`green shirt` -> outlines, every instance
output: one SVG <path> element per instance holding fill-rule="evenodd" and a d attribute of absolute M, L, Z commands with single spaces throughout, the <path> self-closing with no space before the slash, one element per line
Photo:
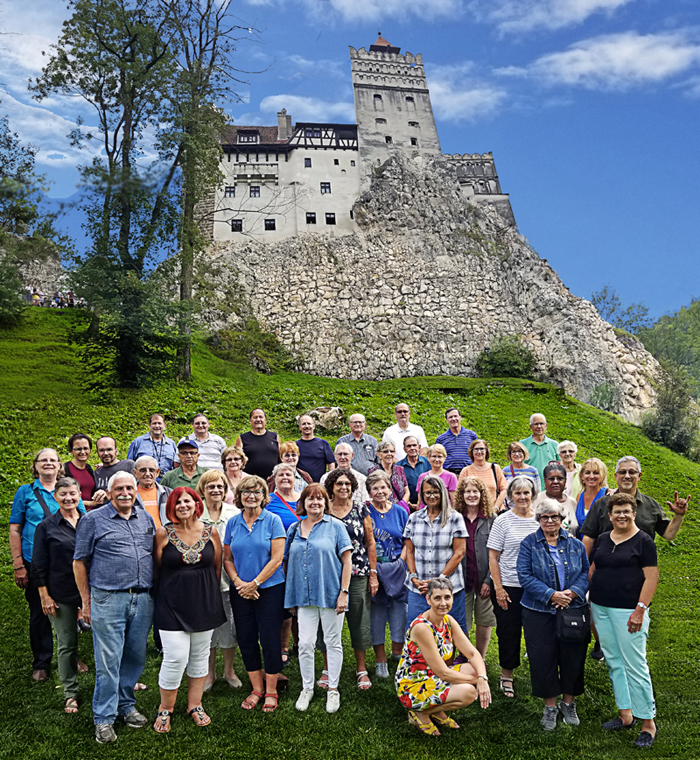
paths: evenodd
<path fill-rule="evenodd" d="M 202 474 L 206 473 L 207 469 L 197 465 L 195 472 L 192 478 L 188 478 L 181 467 L 176 468 L 165 474 L 161 480 L 161 485 L 173 489 L 180 487 L 187 487 L 195 489 Z"/>
<path fill-rule="evenodd" d="M 539 471 L 541 479 L 541 483 L 544 484 L 544 469 L 550 461 L 560 461 L 557 449 L 558 442 L 546 436 L 541 443 L 536 443 L 532 435 L 527 438 L 520 441 L 527 449 L 529 453 L 529 457 L 526 464 L 534 467 Z"/>

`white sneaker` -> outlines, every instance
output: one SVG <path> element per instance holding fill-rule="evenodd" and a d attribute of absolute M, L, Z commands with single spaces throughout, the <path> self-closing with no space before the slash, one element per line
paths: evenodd
<path fill-rule="evenodd" d="M 334 713 L 338 711 L 340 704 L 340 695 L 338 689 L 329 689 L 328 691 L 326 705 L 326 711 L 329 713 Z"/>
<path fill-rule="evenodd" d="M 310 703 L 314 697 L 314 693 L 313 689 L 303 689 L 301 693 L 298 698 L 295 706 L 297 710 L 302 711 L 306 711 L 308 708 Z"/>
<path fill-rule="evenodd" d="M 389 678 L 388 662 L 377 662 L 376 665 L 375 673 L 378 678 Z"/>

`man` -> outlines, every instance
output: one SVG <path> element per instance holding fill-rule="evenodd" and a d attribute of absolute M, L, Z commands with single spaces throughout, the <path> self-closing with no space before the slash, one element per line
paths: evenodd
<path fill-rule="evenodd" d="M 640 529 L 648 534 L 653 539 L 657 533 L 669 542 L 677 536 L 689 505 L 690 495 L 685 499 L 679 498 L 676 491 L 673 503 L 666 501 L 667 505 L 674 514 L 672 520 L 668 519 L 663 509 L 654 499 L 638 491 L 638 484 L 641 477 L 641 465 L 634 456 L 625 456 L 618 460 L 616 466 L 615 477 L 618 487 L 617 492 L 632 495 L 636 501 L 636 513 L 635 522 Z M 589 555 L 599 535 L 613 529 L 608 514 L 610 496 L 606 495 L 593 503 L 580 530 L 582 540 Z"/>
<path fill-rule="evenodd" d="M 445 415 L 449 428 L 446 432 L 437 437 L 436 443 L 441 445 L 447 450 L 447 457 L 443 466 L 447 470 L 458 476 L 463 468 L 473 463 L 468 453 L 471 443 L 479 437 L 475 432 L 462 427 L 459 411 L 454 407 L 447 410 Z"/>
<path fill-rule="evenodd" d="M 199 454 L 200 465 L 205 469 L 216 469 L 223 472 L 223 466 L 221 461 L 221 457 L 227 445 L 223 438 L 215 434 L 209 432 L 210 423 L 207 417 L 203 414 L 199 413 L 194 416 L 192 421 L 193 433 L 186 438 L 196 443 Z M 174 462 L 179 463 L 178 453 L 176 453 Z"/>
<path fill-rule="evenodd" d="M 337 467 L 343 469 L 353 469 L 352 475 L 357 479 L 358 487 L 353 495 L 353 503 L 357 506 L 363 505 L 369 498 L 366 489 L 366 476 L 352 467 L 352 463 L 354 458 L 354 451 L 349 443 L 337 442 L 334 452 Z M 325 473 L 321 478 L 319 483 L 324 486 L 329 473 Z"/>
<path fill-rule="evenodd" d="M 311 415 L 301 415 L 298 420 L 298 426 L 302 436 L 296 443 L 300 452 L 298 466 L 309 474 L 314 482 L 318 483 L 325 472 L 328 464 L 328 469 L 335 469 L 336 461 L 329 444 L 326 440 L 314 437 L 315 423 Z"/>
<path fill-rule="evenodd" d="M 177 445 L 180 462 L 180 466 L 172 470 L 163 477 L 160 484 L 165 487 L 173 490 L 178 487 L 188 487 L 195 490 L 201 476 L 207 469 L 198 465 L 199 456 L 198 443 L 188 438 L 183 438 Z"/>
<path fill-rule="evenodd" d="M 140 503 L 152 518 L 157 528 L 168 522 L 165 512 L 167 498 L 172 489 L 163 486 L 157 482 L 160 472 L 155 457 L 142 456 L 136 460 L 133 473 L 137 482 L 137 492 Z"/>
<path fill-rule="evenodd" d="M 133 473 L 134 461 L 130 459 L 119 460 L 117 445 L 114 438 L 107 436 L 103 436 L 96 441 L 96 450 L 102 464 L 94 469 L 94 474 L 96 491 L 93 495 L 93 500 L 98 501 L 104 501 L 107 497 L 107 485 L 111 477 L 118 472 L 122 472 Z"/>
<path fill-rule="evenodd" d="M 527 464 L 536 468 L 540 474 L 541 483 L 544 483 L 544 468 L 551 461 L 559 461 L 560 458 L 557 450 L 558 442 L 546 436 L 547 424 L 545 416 L 539 413 L 531 414 L 530 421 L 530 427 L 532 434 L 528 437 L 519 441 L 528 449 L 529 455 Z"/>
<path fill-rule="evenodd" d="M 365 434 L 366 422 L 364 415 L 360 414 L 352 414 L 349 419 L 349 426 L 352 432 L 343 436 L 338 439 L 337 443 L 346 443 L 350 445 L 354 453 L 352 464 L 352 468 L 366 477 L 368 469 L 376 463 L 376 451 L 378 444 L 377 440 L 372 436 Z"/>
<path fill-rule="evenodd" d="M 278 434 L 266 430 L 266 414 L 261 408 L 251 410 L 250 417 L 251 431 L 241 434 L 237 440 L 235 445 L 243 449 L 248 459 L 245 468 L 246 473 L 259 476 L 267 481 L 276 465 L 280 462 L 279 449 L 282 442 Z"/>
<path fill-rule="evenodd" d="M 412 510 L 417 509 L 418 503 L 417 483 L 420 475 L 431 470 L 431 465 L 427 458 L 420 454 L 420 445 L 418 439 L 414 436 L 408 436 L 404 439 L 403 448 L 406 456 L 396 464 L 403 466 L 410 493 L 409 498 L 409 503 Z"/>
<path fill-rule="evenodd" d="M 88 513 L 78 523 L 73 565 L 76 581 L 82 600 L 82 618 L 92 628 L 95 662 L 95 684 L 93 707 L 96 741 L 100 743 L 114 742 L 117 738 L 113 725 L 117 717 L 122 717 L 127 725 L 137 729 L 147 724 L 147 718 L 135 709 L 134 687 L 145 665 L 147 638 L 152 623 L 154 603 L 149 591 L 153 583 L 153 566 L 152 553 L 156 526 L 146 511 L 134 507 L 137 496 L 137 485 L 133 474 L 121 471 L 112 476 L 107 487 L 109 503 Z"/>
<path fill-rule="evenodd" d="M 395 415 L 397 423 L 387 428 L 384 432 L 382 440 L 392 442 L 396 452 L 402 451 L 405 438 L 410 435 L 416 437 L 420 446 L 420 454 L 424 456 L 427 454 L 428 443 L 424 432 L 421 426 L 410 423 L 410 409 L 408 405 L 404 403 L 400 403 L 395 408 Z"/>
<path fill-rule="evenodd" d="M 136 462 L 141 456 L 150 456 L 155 458 L 160 474 L 163 475 L 173 469 L 177 451 L 175 442 L 165 435 L 166 425 L 163 415 L 156 413 L 151 415 L 149 422 L 149 432 L 134 439 L 128 449 L 127 458 Z"/>

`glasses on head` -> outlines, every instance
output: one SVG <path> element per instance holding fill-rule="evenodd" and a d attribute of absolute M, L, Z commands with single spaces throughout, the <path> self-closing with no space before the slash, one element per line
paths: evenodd
<path fill-rule="evenodd" d="M 540 517 L 541 522 L 557 522 L 561 520 L 561 516 L 557 515 L 544 515 Z"/>
<path fill-rule="evenodd" d="M 629 517 L 633 515 L 635 513 L 631 510 L 623 510 L 625 511 L 613 512 L 612 515 L 614 517 Z"/>
<path fill-rule="evenodd" d="M 245 496 L 250 495 L 258 496 L 262 496 L 264 492 L 261 490 L 251 490 L 245 489 L 241 491 L 241 494 Z"/>

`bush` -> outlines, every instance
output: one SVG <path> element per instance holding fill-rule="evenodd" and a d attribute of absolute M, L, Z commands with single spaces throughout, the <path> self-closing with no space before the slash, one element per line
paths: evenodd
<path fill-rule="evenodd" d="M 515 336 L 501 336 L 488 351 L 484 349 L 477 359 L 475 366 L 478 376 L 483 378 L 492 377 L 507 377 L 527 379 L 534 379 L 534 369 L 537 361 L 534 353 Z"/>
<path fill-rule="evenodd" d="M 595 386 L 591 392 L 588 403 L 602 410 L 615 413 L 619 411 L 621 398 L 620 391 L 614 383 L 608 382 L 604 382 Z"/>
<path fill-rule="evenodd" d="M 246 364 L 258 371 L 269 374 L 291 368 L 291 357 L 274 334 L 264 331 L 255 318 L 249 318 L 244 323 L 241 329 L 230 329 L 222 330 L 208 337 L 206 342 L 214 354 L 220 358 L 239 364 Z"/>
<path fill-rule="evenodd" d="M 26 305 L 22 299 L 21 294 L 23 285 L 16 268 L 3 257 L 0 261 L 0 327 L 10 327 L 16 325 L 19 321 Z"/>

